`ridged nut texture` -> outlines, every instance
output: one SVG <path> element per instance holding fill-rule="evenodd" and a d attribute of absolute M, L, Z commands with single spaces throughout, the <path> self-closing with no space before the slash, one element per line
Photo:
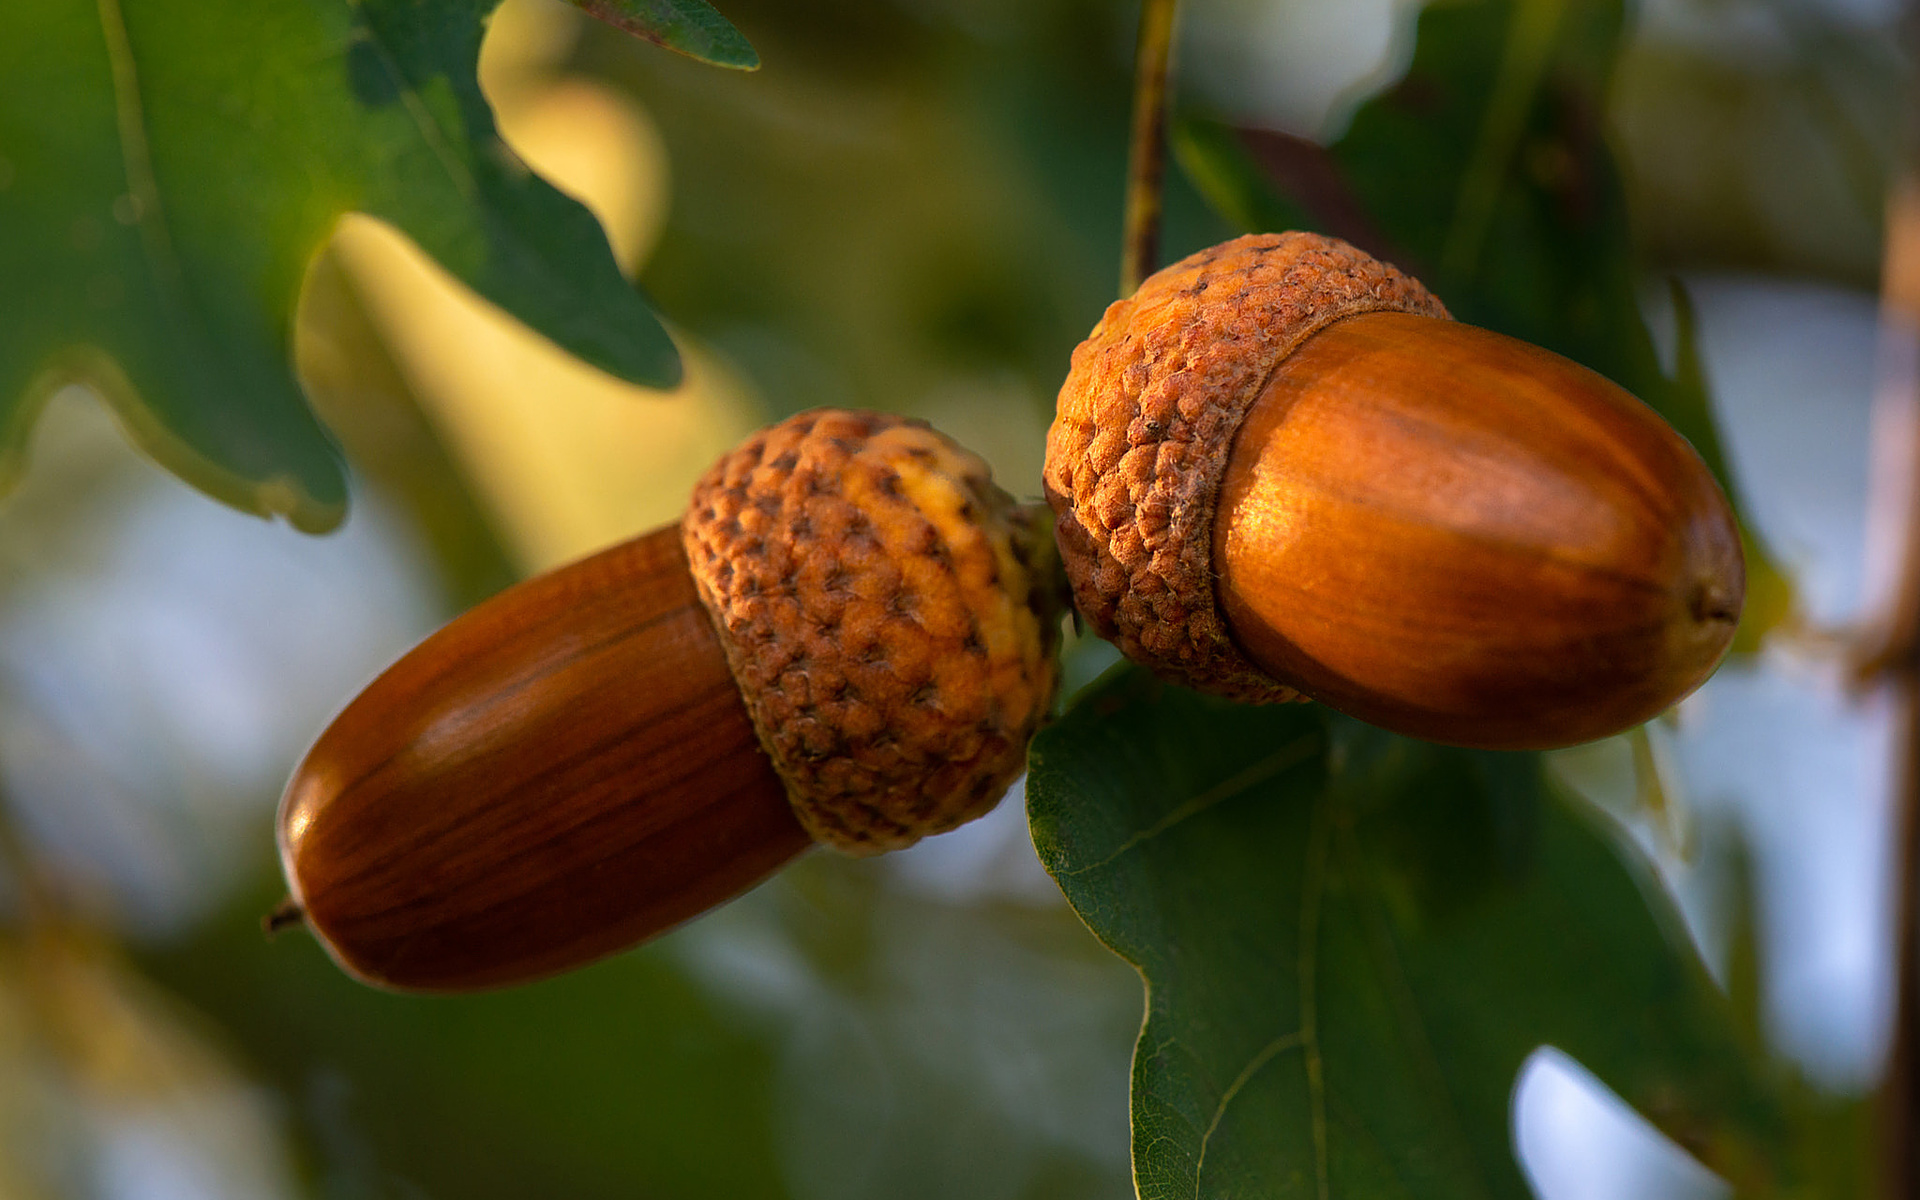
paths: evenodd
<path fill-rule="evenodd" d="M 683 529 L 693 575 L 763 744 L 783 777 L 797 817 L 815 840 L 857 856 L 900 848 L 991 809 L 1024 765 L 1026 744 L 1046 712 L 1056 683 L 1057 603 L 1046 582 L 1053 575 L 1051 537 L 992 482 L 987 464 L 918 421 L 877 413 L 819 410 L 795 416 L 756 435 L 715 465 L 695 488 Z"/>
<path fill-rule="evenodd" d="M 1245 701 L 1272 702 L 1299 698 L 1295 691 L 1273 680 L 1234 645 L 1215 597 L 1211 552 L 1215 508 L 1234 436 L 1275 366 L 1316 331 L 1342 318 L 1365 312 L 1401 311 L 1446 318 L 1445 307 L 1418 282 L 1337 239 L 1305 233 L 1247 235 L 1185 258 L 1148 278 L 1132 296 L 1112 304 L 1088 338 L 1075 350 L 1048 439 L 1044 481 L 1062 555 L 1078 608 L 1098 633 L 1167 680 Z"/>

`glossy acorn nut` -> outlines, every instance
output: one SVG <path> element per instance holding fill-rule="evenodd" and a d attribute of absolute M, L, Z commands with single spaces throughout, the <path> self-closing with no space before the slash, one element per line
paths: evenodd
<path fill-rule="evenodd" d="M 1745 590 L 1739 535 L 1723 494 L 1696 452 L 1649 409 L 1607 379 L 1540 348 L 1454 322 L 1419 283 L 1335 239 L 1297 233 L 1241 237 L 1170 266 L 1113 307 L 1075 354 L 1049 437 L 1046 482 L 1061 551 L 1079 608 L 1096 630 L 1167 680 L 1251 702 L 1311 698 L 1393 731 L 1452 744 L 1506 749 L 1560 747 L 1613 734 L 1656 715 L 1700 685 L 1728 650 Z"/>
<path fill-rule="evenodd" d="M 430 636 L 353 699 L 297 767 L 280 806 L 279 848 L 295 906 L 339 963 L 362 980 L 399 990 L 452 991 L 505 985 L 555 974 L 641 942 L 747 889 L 817 842 L 854 855 L 901 847 L 986 812 L 1016 775 L 1054 689 L 1057 616 L 1049 531 L 992 484 L 985 463 L 920 423 L 878 414 L 818 410 L 765 430 L 722 459 L 697 486 L 684 520 L 504 591 Z"/>

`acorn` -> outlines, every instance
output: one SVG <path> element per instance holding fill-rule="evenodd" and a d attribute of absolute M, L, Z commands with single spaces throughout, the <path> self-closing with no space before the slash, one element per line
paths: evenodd
<path fill-rule="evenodd" d="M 1057 683 L 1058 578 L 1046 522 L 993 485 L 986 463 L 918 421 L 872 413 L 815 410 L 761 431 L 715 465 L 696 487 L 684 520 L 508 589 L 429 636 L 352 700 L 305 755 L 282 798 L 277 836 L 293 909 L 351 975 L 399 991 L 456 991 L 518 983 L 567 970 L 644 941 L 747 889 L 816 843 L 857 856 L 905 846 L 987 812 L 1017 775 Z"/>
<path fill-rule="evenodd" d="M 1335 238 L 1290 233 L 1244 236 L 1173 263 L 1113 305 L 1074 355 L 1048 439 L 1044 482 L 1077 608 L 1096 631 L 1166 680 L 1247 702 L 1312 699 L 1394 732 L 1464 746 L 1506 749 L 1562 747 L 1614 734 L 1662 712 L 1701 684 L 1728 650 L 1743 601 L 1744 567 L 1738 531 L 1723 492 L 1697 453 L 1650 409 L 1603 376 L 1530 344 L 1457 323 L 1420 283 Z"/>

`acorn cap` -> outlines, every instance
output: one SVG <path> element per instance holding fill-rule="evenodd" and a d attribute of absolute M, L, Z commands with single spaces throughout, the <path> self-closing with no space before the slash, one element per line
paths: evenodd
<path fill-rule="evenodd" d="M 1026 744 L 1046 713 L 1055 685 L 1059 606 L 1046 582 L 1052 573 L 1050 529 L 992 483 L 986 463 L 916 420 L 878 413 L 819 410 L 798 415 L 755 435 L 717 463 L 696 487 L 682 527 L 692 573 L 762 743 L 782 777 L 796 815 L 815 840 L 856 856 L 900 848 L 987 812 L 1024 766 Z"/>
<path fill-rule="evenodd" d="M 1216 504 L 1235 435 L 1273 368 L 1308 337 L 1340 318 L 1367 312 L 1402 311 L 1447 319 L 1445 307 L 1418 282 L 1337 239 L 1305 233 L 1247 235 L 1190 256 L 1150 276 L 1131 297 L 1113 303 L 1088 338 L 1075 350 L 1048 437 L 1044 488 L 1056 517 L 1058 543 L 1078 608 L 1098 633 L 1166 679 L 1246 702 L 1298 700 L 1298 693 L 1271 678 L 1235 647 L 1216 599 L 1211 554 Z"/>

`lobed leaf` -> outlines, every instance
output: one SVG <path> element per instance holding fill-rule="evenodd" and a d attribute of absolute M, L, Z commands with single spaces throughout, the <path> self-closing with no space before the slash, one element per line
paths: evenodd
<path fill-rule="evenodd" d="M 1542 1044 L 1561 1048 L 1711 1164 L 1738 1164 L 1749 1178 L 1779 1141 L 1780 1117 L 1737 1039 L 1729 1011 L 1637 857 L 1585 811 L 1547 792 L 1537 755 L 1462 751 L 1394 737 L 1314 706 L 1238 707 L 1161 684 L 1135 668 L 1111 674 L 1034 743 L 1028 790 L 1033 837 L 1045 864 L 1094 933 L 1142 972 L 1148 1006 L 1133 1065 L 1133 1159 L 1141 1198 L 1528 1197 L 1509 1142 L 1509 1100 L 1523 1061 Z"/>
<path fill-rule="evenodd" d="M 393 223 L 477 292 L 586 361 L 633 382 L 666 387 L 679 379 L 678 353 L 646 302 L 620 275 L 599 226 L 584 208 L 534 176 L 499 138 L 476 78 L 484 0 L 315 0 L 261 5 L 239 0 L 47 0 L 10 6 L 0 22 L 0 383 L 0 484 L 18 473 L 37 406 L 64 382 L 89 381 L 106 394 L 138 441 L 169 467 L 224 501 L 318 531 L 343 515 L 346 488 L 338 453 L 304 401 L 290 366 L 293 311 L 308 263 L 342 213 L 359 210 Z"/>

